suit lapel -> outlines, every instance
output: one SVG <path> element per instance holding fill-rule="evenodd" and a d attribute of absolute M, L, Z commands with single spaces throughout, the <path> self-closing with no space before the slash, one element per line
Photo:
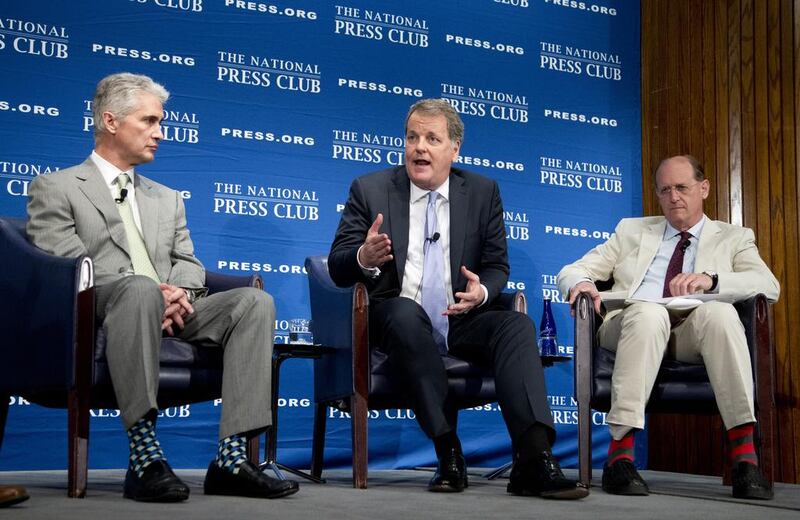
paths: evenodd
<path fill-rule="evenodd" d="M 142 229 L 144 242 L 149 255 L 155 266 L 158 228 L 158 203 L 155 192 L 150 181 L 136 173 L 134 185 L 135 185 L 136 201 L 138 207 Z"/>
<path fill-rule="evenodd" d="M 469 210 L 469 204 L 468 189 L 462 177 L 451 173 L 450 177 L 449 194 L 450 228 L 450 253 L 451 283 L 454 291 L 458 285 L 457 282 L 459 279 L 465 240 L 466 226 L 466 221 Z"/>
<path fill-rule="evenodd" d="M 716 242 L 715 236 L 722 231 L 715 221 L 708 219 L 704 225 L 699 238 L 697 251 L 695 259 L 694 272 L 702 272 L 715 269 L 716 262 L 714 262 L 713 253 L 713 247 Z"/>
<path fill-rule="evenodd" d="M 89 201 L 104 217 L 109 235 L 116 244 L 129 254 L 127 238 L 121 217 L 102 175 L 91 159 L 87 159 L 83 164 L 83 168 L 75 176 L 82 181 L 79 185 L 79 189 L 83 192 Z"/>
<path fill-rule="evenodd" d="M 660 246 L 666 226 L 666 220 L 650 225 L 642 230 L 639 250 L 637 258 L 636 269 L 637 276 L 633 281 L 630 287 L 628 296 L 632 296 L 635 291 L 639 288 L 648 269 L 656 255 Z"/>
<path fill-rule="evenodd" d="M 410 182 L 405 167 L 396 170 L 388 195 L 389 221 L 389 236 L 392 241 L 398 280 L 402 288 L 402 284 L 405 264 L 407 255 L 409 227 Z"/>

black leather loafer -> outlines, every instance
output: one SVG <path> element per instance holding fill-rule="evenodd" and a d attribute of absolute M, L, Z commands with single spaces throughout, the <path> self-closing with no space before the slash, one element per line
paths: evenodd
<path fill-rule="evenodd" d="M 215 461 L 211 461 L 206 475 L 204 485 L 204 492 L 208 495 L 217 495 L 240 496 L 258 498 L 280 498 L 296 493 L 299 489 L 299 484 L 292 480 L 281 480 L 267 476 L 259 468 L 249 461 L 244 462 L 239 468 L 239 472 L 235 474 L 218 466 Z"/>
<path fill-rule="evenodd" d="M 18 486 L 8 485 L 6 486 L 0 486 L 0 508 L 7 507 L 23 502 L 30 497 L 24 487 Z"/>
<path fill-rule="evenodd" d="M 156 460 L 148 465 L 144 470 L 141 479 L 132 469 L 127 471 L 124 487 L 124 497 L 138 501 L 149 502 L 176 502 L 188 499 L 190 493 L 189 489 L 174 473 L 172 469 L 165 460 Z"/>
<path fill-rule="evenodd" d="M 436 471 L 428 486 L 428 490 L 434 492 L 461 492 L 468 486 L 468 482 L 465 459 L 462 453 L 452 449 L 443 457 L 439 459 Z"/>
<path fill-rule="evenodd" d="M 579 499 L 588 496 L 590 490 L 565 477 L 558 462 L 549 450 L 540 453 L 536 459 L 526 464 L 522 464 L 516 455 L 506 492 L 522 496 L 538 496 L 544 498 L 570 500 Z"/>
<path fill-rule="evenodd" d="M 645 496 L 649 495 L 649 490 L 648 486 L 644 480 L 639 474 L 632 462 L 627 459 L 619 459 L 609 466 L 608 464 L 604 465 L 602 479 L 602 489 L 606 492 L 610 494 L 632 496 Z"/>
<path fill-rule="evenodd" d="M 733 498 L 769 500 L 774 496 L 772 485 L 765 478 L 759 467 L 745 462 L 740 462 L 733 468 L 732 481 L 733 486 L 732 492 Z"/>

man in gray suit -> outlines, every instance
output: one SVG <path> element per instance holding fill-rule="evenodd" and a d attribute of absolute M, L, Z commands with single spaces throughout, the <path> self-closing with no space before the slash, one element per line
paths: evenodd
<path fill-rule="evenodd" d="M 710 186 L 698 161 L 690 156 L 675 156 L 662 161 L 655 173 L 655 188 L 664 216 L 623 219 L 610 239 L 560 271 L 558 281 L 560 292 L 569 293 L 570 306 L 581 291 L 592 296 L 597 312 L 601 312 L 601 297 L 593 282 L 614 278 L 612 290 L 637 301 L 607 314 L 598 332 L 599 343 L 604 348 L 617 351 L 612 380 L 611 408 L 607 418 L 612 438 L 601 484 L 606 492 L 625 495 L 647 495 L 649 489 L 633 465 L 633 437 L 635 431 L 644 427 L 644 410 L 662 360 L 666 356 L 686 362 L 705 364 L 728 437 L 733 475 L 733 496 L 739 498 L 770 499 L 773 491 L 759 470 L 753 443 L 754 413 L 752 367 L 743 327 L 733 306 L 729 303 L 763 293 L 774 302 L 779 296 L 779 283 L 760 257 L 750 229 L 708 219 L 703 212 L 703 201 L 707 198 Z M 718 300 L 705 303 L 690 311 L 670 311 L 656 299 L 696 293 L 718 294 Z"/>
<path fill-rule="evenodd" d="M 133 167 L 152 161 L 163 136 L 160 125 L 169 92 L 146 76 L 119 73 L 100 80 L 93 101 L 95 149 L 84 163 L 34 180 L 29 187 L 28 234 L 35 245 L 48 252 L 65 257 L 88 255 L 93 259 L 96 276 L 96 317 L 106 331 L 108 364 L 123 422 L 129 435 L 130 459 L 123 496 L 140 501 L 180 501 L 188 498 L 189 488 L 176 477 L 166 460 L 155 434 L 160 347 L 162 334 L 174 335 L 187 341 L 224 349 L 223 402 L 217 457 L 210 463 L 204 485 L 204 493 L 274 498 L 292 494 L 298 490 L 297 482 L 271 479 L 245 458 L 246 437 L 258 434 L 271 424 L 270 384 L 272 345 L 275 310 L 271 295 L 254 288 L 241 288 L 206 296 L 204 268 L 194 254 L 180 194 L 137 173 Z"/>

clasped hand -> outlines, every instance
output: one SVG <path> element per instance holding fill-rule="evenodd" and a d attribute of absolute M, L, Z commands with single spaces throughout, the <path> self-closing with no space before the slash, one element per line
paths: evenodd
<path fill-rule="evenodd" d="M 194 312 L 192 305 L 188 302 L 188 297 L 184 289 L 170 284 L 162 283 L 159 287 L 161 289 L 165 304 L 165 310 L 162 319 L 162 324 L 161 329 L 166 332 L 169 336 L 174 336 L 174 332 L 173 325 L 180 329 L 184 329 L 184 317 Z"/>

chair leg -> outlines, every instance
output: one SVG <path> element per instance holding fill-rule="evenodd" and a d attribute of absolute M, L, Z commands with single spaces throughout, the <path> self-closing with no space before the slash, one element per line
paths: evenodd
<path fill-rule="evenodd" d="M 85 498 L 88 474 L 88 452 L 91 386 L 93 374 L 93 362 L 96 329 L 94 311 L 95 299 L 94 288 L 89 288 L 78 294 L 78 305 L 77 344 L 75 354 L 75 386 L 68 393 L 68 496 L 74 498 Z"/>
<path fill-rule="evenodd" d="M 247 457 L 248 461 L 257 466 L 260 464 L 260 435 L 256 435 L 247 440 Z"/>
<path fill-rule="evenodd" d="M 86 493 L 88 473 L 88 456 L 89 422 L 90 415 L 88 399 L 79 397 L 77 391 L 71 391 L 68 400 L 68 496 L 72 498 L 84 498 Z"/>
<path fill-rule="evenodd" d="M 578 403 L 578 450 L 579 480 L 580 484 L 588 488 L 591 483 L 592 445 L 591 430 L 592 426 L 591 413 L 592 357 L 592 348 L 594 337 L 593 311 L 589 304 L 589 298 L 581 293 L 576 304 L 575 337 L 574 376 L 575 397 Z"/>
<path fill-rule="evenodd" d="M 722 432 L 723 462 L 722 477 L 722 482 L 723 486 L 732 486 L 732 468 L 730 462 L 729 464 L 728 456 L 730 448 L 728 440 L 727 432 L 723 425 Z"/>
<path fill-rule="evenodd" d="M 0 451 L 2 448 L 4 437 L 5 428 L 7 420 L 9 405 L 10 396 L 6 394 L 0 394 Z"/>
<path fill-rule="evenodd" d="M 311 475 L 317 478 L 321 478 L 324 458 L 324 451 L 326 427 L 327 411 L 328 407 L 326 403 L 316 403 L 315 408 L 313 429 L 312 454 L 310 469 Z"/>
<path fill-rule="evenodd" d="M 353 474 L 353 487 L 360 489 L 366 489 L 367 485 L 368 465 L 368 436 L 367 429 L 368 413 L 367 402 L 365 398 L 356 393 L 351 398 L 351 404 L 350 408 L 352 432 Z"/>
<path fill-rule="evenodd" d="M 769 331 L 768 310 L 766 300 L 762 297 L 757 303 L 757 326 L 759 339 L 756 346 L 757 351 L 756 380 L 756 433 L 759 462 L 766 479 L 772 484 L 775 479 L 775 461 L 774 457 L 776 426 L 775 375 L 775 365 L 774 350 Z"/>

